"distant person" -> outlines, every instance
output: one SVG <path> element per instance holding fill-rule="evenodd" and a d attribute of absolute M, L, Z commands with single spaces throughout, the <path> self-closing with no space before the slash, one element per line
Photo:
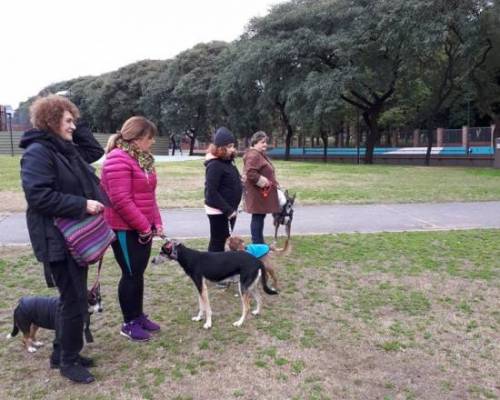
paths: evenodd
<path fill-rule="evenodd" d="M 251 214 L 251 233 L 252 243 L 257 244 L 261 244 L 265 243 L 263 233 L 266 214 L 280 211 L 277 189 L 278 185 L 275 174 L 275 170 L 271 161 L 266 154 L 268 139 L 267 133 L 258 130 L 250 139 L 250 147 L 244 155 L 243 159 L 244 163 L 245 191 L 245 210 Z"/>
<path fill-rule="evenodd" d="M 120 131 L 109 138 L 106 150 L 107 155 L 102 170 L 102 184 L 111 202 L 111 207 L 105 209 L 105 218 L 117 235 L 117 240 L 112 245 L 115 258 L 121 269 L 122 273 L 118 288 L 118 296 L 124 322 L 119 333 L 133 341 L 146 341 L 152 338 L 151 332 L 158 331 L 160 326 L 148 318 L 143 309 L 144 285 L 144 275 L 150 256 L 153 236 L 164 236 L 162 220 L 156 198 L 157 177 L 154 164 L 154 158 L 150 151 L 157 134 L 157 129 L 154 123 L 143 117 L 135 116 L 126 120 Z"/>
<path fill-rule="evenodd" d="M 45 275 L 48 286 L 57 286 L 60 295 L 59 304 L 56 315 L 56 335 L 50 360 L 50 368 L 59 368 L 61 375 L 77 383 L 90 383 L 96 379 L 86 368 L 94 366 L 94 361 L 79 354 L 83 347 L 84 320 L 87 316 L 87 268 L 80 267 L 68 252 L 65 240 L 54 224 L 54 217 L 62 217 L 81 219 L 88 214 L 98 214 L 104 210 L 105 197 L 100 190 L 98 180 L 89 164 L 99 159 L 105 153 L 86 124 L 76 122 L 79 112 L 76 106 L 65 97 L 54 95 L 36 99 L 30 109 L 31 122 L 34 128 L 24 133 L 19 146 L 25 150 L 21 160 L 21 180 L 28 207 L 26 213 L 28 229 L 32 246 L 37 259 L 43 263 Z"/>
<path fill-rule="evenodd" d="M 207 151 L 205 165 L 205 208 L 210 224 L 210 239 L 208 247 L 208 251 L 217 252 L 223 252 L 226 240 L 230 235 L 230 228 L 233 230 L 236 222 L 238 207 L 240 203 L 242 195 L 242 188 L 241 177 L 234 161 L 237 151 L 235 145 L 235 138 L 232 132 L 225 127 L 221 127 L 216 130 L 213 143 L 209 147 Z"/>

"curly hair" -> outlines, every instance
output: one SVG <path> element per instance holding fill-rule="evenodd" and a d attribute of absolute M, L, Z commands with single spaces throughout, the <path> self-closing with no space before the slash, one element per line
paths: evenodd
<path fill-rule="evenodd" d="M 216 157 L 216 158 L 225 159 L 225 160 L 230 159 L 233 157 L 232 153 L 230 154 L 228 150 L 227 146 L 217 146 L 212 143 L 213 144 L 210 144 L 207 150 L 207 153 L 209 153 Z"/>
<path fill-rule="evenodd" d="M 76 120 L 80 115 L 79 111 L 75 104 L 65 97 L 51 94 L 45 97 L 38 97 L 33 103 L 30 108 L 30 119 L 33 126 L 38 129 L 54 133 L 58 131 L 65 111 L 69 111 Z"/>

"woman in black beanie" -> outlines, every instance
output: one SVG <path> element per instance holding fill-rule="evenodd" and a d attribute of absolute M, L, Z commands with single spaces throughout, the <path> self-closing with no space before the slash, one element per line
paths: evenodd
<path fill-rule="evenodd" d="M 229 225 L 233 229 L 236 221 L 237 211 L 242 195 L 242 186 L 240 174 L 234 163 L 234 159 L 236 155 L 235 138 L 231 131 L 224 127 L 220 127 L 216 131 L 213 144 L 210 145 L 207 151 L 206 160 L 204 164 L 206 168 L 205 181 L 205 208 L 210 224 L 210 239 L 208 251 L 219 252 L 223 252 L 226 239 L 230 236 L 230 232 Z"/>

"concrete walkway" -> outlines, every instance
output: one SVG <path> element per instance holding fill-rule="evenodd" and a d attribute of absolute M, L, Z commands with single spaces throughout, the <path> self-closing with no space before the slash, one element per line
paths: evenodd
<path fill-rule="evenodd" d="M 409 231 L 427 231 L 465 229 L 500 228 L 500 201 L 492 202 L 454 203 L 383 204 L 369 205 L 333 205 L 296 207 L 292 229 L 292 234 L 309 234 L 390 232 Z M 209 238 L 209 223 L 203 209 L 166 209 L 162 213 L 167 235 L 172 238 Z M 0 215 L 0 245 L 29 244 L 24 212 Z M 239 214 L 234 234 L 249 236 L 250 216 L 243 212 Z M 272 219 L 269 215 L 266 219 L 265 235 L 273 235 Z"/>

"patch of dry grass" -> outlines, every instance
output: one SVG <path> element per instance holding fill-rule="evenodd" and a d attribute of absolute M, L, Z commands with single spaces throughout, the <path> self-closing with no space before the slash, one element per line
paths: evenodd
<path fill-rule="evenodd" d="M 214 312 L 212 330 L 206 331 L 191 319 L 198 309 L 194 286 L 175 262 L 148 267 L 145 309 L 163 327 L 150 343 L 132 343 L 119 336 L 120 316 L 116 295 L 118 269 L 109 253 L 106 259 L 102 283 L 105 311 L 93 318 L 95 343 L 86 346 L 85 353 L 96 357 L 98 367 L 94 369 L 98 382 L 89 388 L 70 384 L 48 367 L 49 345 L 34 354 L 23 353 L 19 339 L 7 340 L 0 348 L 0 399 L 68 399 L 256 399 L 499 399 L 500 351 L 500 263 L 499 231 L 411 233 L 295 237 L 292 255 L 275 258 L 283 290 L 279 296 L 265 296 L 263 314 L 257 318 L 250 316 L 241 329 L 231 326 L 240 314 L 240 303 L 233 290 L 218 290 L 209 286 L 211 304 Z M 43 286 L 41 266 L 35 262 L 28 248 L 5 248 L 0 248 L 0 289 L 5 294 L 0 301 L 0 330 L 6 333 L 10 330 L 12 309 L 20 295 L 55 293 Z M 42 329 L 40 337 L 49 343 L 53 333 Z M 189 241 L 192 246 L 205 249 L 206 241 Z"/>

